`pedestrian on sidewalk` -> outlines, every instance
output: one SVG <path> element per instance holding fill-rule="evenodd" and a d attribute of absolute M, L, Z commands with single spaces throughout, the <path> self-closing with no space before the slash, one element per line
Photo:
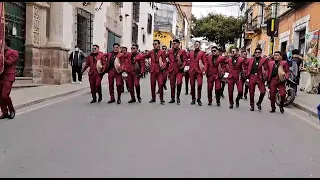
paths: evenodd
<path fill-rule="evenodd" d="M 99 51 L 99 46 L 97 45 L 93 45 L 92 49 L 92 53 L 87 57 L 86 63 L 84 67 L 81 72 L 82 73 L 89 67 L 90 69 L 88 73 L 90 85 L 91 92 L 92 96 L 92 101 L 89 103 L 93 103 L 97 102 L 96 94 L 98 93 L 99 99 L 98 97 L 98 102 L 101 102 L 102 100 L 102 89 L 101 85 L 102 77 L 102 72 L 105 72 L 106 68 L 106 57 L 103 52 Z M 96 64 L 100 61 L 102 67 L 100 70 L 96 67 L 99 66 Z"/>
<path fill-rule="evenodd" d="M 78 83 L 82 83 L 82 75 L 81 71 L 83 62 L 84 62 L 85 56 L 83 52 L 80 49 L 78 45 L 76 45 L 73 52 L 70 54 L 69 59 L 69 63 L 71 64 L 72 68 L 72 83 L 76 83 L 76 77 L 78 74 Z"/>
<path fill-rule="evenodd" d="M 10 48 L 10 41 L 7 39 L 5 39 L 4 52 L 4 56 L 0 57 L 3 62 L 4 68 L 3 72 L 0 75 L 0 90 L 1 94 L 0 103 L 2 114 L 0 117 L 0 119 L 4 119 L 6 118 L 13 119 L 15 116 L 15 110 L 11 100 L 10 95 L 12 88 L 13 82 L 15 81 L 15 77 L 16 65 L 18 58 L 18 51 L 14 50 Z"/>

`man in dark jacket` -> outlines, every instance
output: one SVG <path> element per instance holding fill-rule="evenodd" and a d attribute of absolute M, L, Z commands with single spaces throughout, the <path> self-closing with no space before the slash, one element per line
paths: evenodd
<path fill-rule="evenodd" d="M 70 54 L 69 59 L 69 63 L 71 64 L 72 68 L 72 83 L 76 83 L 76 76 L 78 73 L 78 82 L 81 83 L 82 83 L 82 75 L 81 71 L 82 67 L 82 63 L 84 62 L 85 56 L 83 52 L 80 49 L 78 45 L 76 45 L 74 51 Z"/>

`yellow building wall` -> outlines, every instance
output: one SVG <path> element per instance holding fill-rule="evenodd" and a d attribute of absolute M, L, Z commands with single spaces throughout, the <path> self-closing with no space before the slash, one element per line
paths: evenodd
<path fill-rule="evenodd" d="M 164 45 L 166 45 L 169 49 L 170 47 L 170 43 L 173 39 L 174 38 L 171 33 L 158 31 L 154 31 L 154 35 L 153 40 L 157 40 L 156 39 L 160 41 L 161 42 L 161 46 Z"/>

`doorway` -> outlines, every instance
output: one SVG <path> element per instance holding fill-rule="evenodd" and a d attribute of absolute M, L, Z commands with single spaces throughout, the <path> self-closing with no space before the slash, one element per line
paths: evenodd
<path fill-rule="evenodd" d="M 287 41 L 283 41 L 285 42 L 281 42 L 281 46 L 280 50 L 282 53 L 286 53 L 287 43 Z"/>
<path fill-rule="evenodd" d="M 299 37 L 298 50 L 299 50 L 301 55 L 304 56 L 305 48 L 305 41 L 306 29 L 304 29 L 299 32 Z"/>
<path fill-rule="evenodd" d="M 26 30 L 26 6 L 25 2 L 5 2 L 4 6 L 5 10 L 5 32 L 6 38 L 9 38 L 11 43 L 11 48 L 17 50 L 19 53 L 19 58 L 17 63 L 16 74 L 17 77 L 22 77 L 23 75 L 24 68 L 25 62 L 25 52 Z"/>

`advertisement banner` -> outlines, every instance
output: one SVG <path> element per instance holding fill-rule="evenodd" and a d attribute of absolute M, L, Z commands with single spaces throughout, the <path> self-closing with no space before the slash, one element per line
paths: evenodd
<path fill-rule="evenodd" d="M 0 55 L 0 75 L 3 72 L 4 68 L 4 52 L 5 36 L 5 17 L 4 6 L 4 2 L 0 2 L 0 52 L 1 50 Z"/>

